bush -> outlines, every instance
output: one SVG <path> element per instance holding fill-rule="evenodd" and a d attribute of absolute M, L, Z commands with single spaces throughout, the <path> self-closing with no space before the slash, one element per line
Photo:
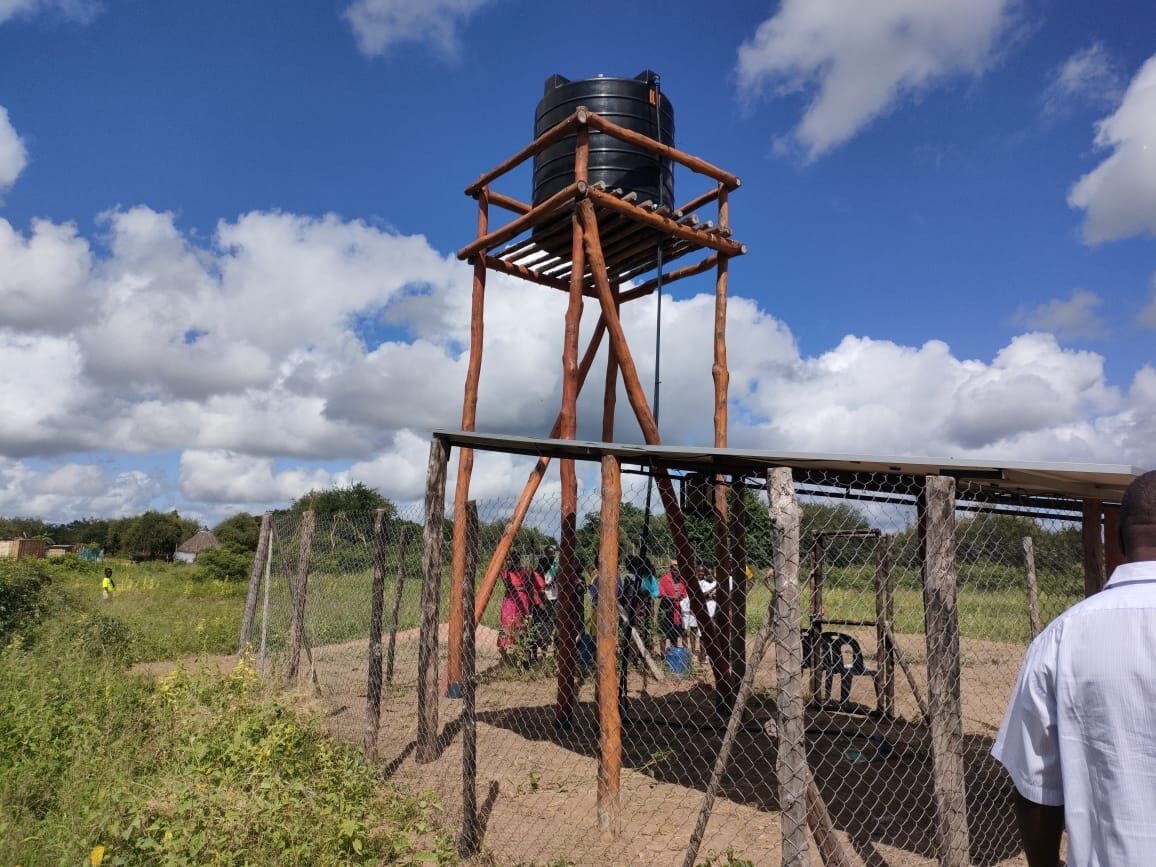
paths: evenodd
<path fill-rule="evenodd" d="M 247 581 L 250 576 L 254 555 L 235 543 L 229 543 L 219 548 L 205 551 L 198 555 L 196 563 L 202 577 L 210 580 L 231 581 Z"/>
<path fill-rule="evenodd" d="M 28 620 L 38 616 L 41 604 L 41 590 L 51 582 L 51 573 L 45 561 L 0 559 L 0 642 L 5 641 L 9 635 Z"/>

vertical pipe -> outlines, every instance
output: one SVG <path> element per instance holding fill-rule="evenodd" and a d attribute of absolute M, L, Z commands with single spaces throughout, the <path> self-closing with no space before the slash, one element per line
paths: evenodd
<path fill-rule="evenodd" d="M 257 549 L 255 553 L 242 621 L 238 650 L 238 654 L 243 654 L 251 641 L 253 620 L 255 615 L 260 582 L 267 558 L 272 522 L 272 513 L 267 511 L 262 515 Z"/>
<path fill-rule="evenodd" d="M 448 635 L 447 678 L 447 695 L 452 698 L 460 697 L 461 661 L 461 599 L 467 544 L 465 536 L 466 509 L 473 466 L 473 449 L 460 448 L 454 500 L 454 522 Z M 465 384 L 461 427 L 463 431 L 472 431 L 475 425 L 484 335 L 484 299 L 487 271 L 482 254 L 474 258 L 471 306 L 470 350 Z M 489 190 L 485 186 L 478 195 L 477 237 L 483 237 L 488 229 L 488 212 Z"/>
<path fill-rule="evenodd" d="M 371 595 L 366 705 L 366 727 L 363 745 L 364 755 L 367 761 L 375 761 L 379 728 L 382 685 L 382 639 L 385 577 L 385 509 L 379 509 L 374 512 L 373 531 L 373 565 Z"/>
<path fill-rule="evenodd" d="M 431 441 L 425 496 L 425 520 L 423 536 L 423 559 L 421 601 L 421 621 L 418 652 L 417 709 L 418 716 L 415 758 L 419 764 L 431 762 L 437 758 L 438 712 L 438 614 L 441 580 L 445 492 L 449 447 L 445 441 L 435 437 Z"/>
<path fill-rule="evenodd" d="M 621 721 L 619 713 L 616 670 L 618 609 L 617 589 L 619 552 L 618 547 L 621 490 L 620 469 L 617 457 L 607 455 L 602 458 L 602 477 L 600 525 L 598 595 L 596 618 L 597 642 L 596 647 L 599 724 L 599 757 L 597 791 L 597 821 L 599 830 L 616 836 L 621 831 L 620 810 L 620 782 L 622 755 Z"/>
<path fill-rule="evenodd" d="M 935 799 L 940 864 L 946 867 L 968 867 L 970 863 L 966 801 L 960 680 L 959 634 L 957 617 L 955 539 L 955 480 L 947 476 L 930 475 L 926 477 L 923 495 L 923 573 L 928 679 L 928 696 L 933 764 L 933 790 Z"/>
<path fill-rule="evenodd" d="M 567 729 L 572 723 L 577 701 L 579 660 L 578 651 L 581 617 L 580 579 L 576 563 L 577 497 L 577 478 L 573 459 L 562 459 L 559 464 L 561 487 L 561 516 L 559 546 L 557 633 L 557 668 L 555 725 Z M 574 439 L 576 434 L 577 399 L 581 386 L 578 358 L 579 329 L 583 308 L 583 285 L 585 274 L 585 256 L 582 223 L 575 209 L 571 217 L 571 274 L 563 344 L 563 386 L 562 405 L 559 417 L 559 435 L 564 439 Z M 575 167 L 576 179 L 586 180 L 588 153 L 588 128 L 584 124 L 577 129 Z"/>
<path fill-rule="evenodd" d="M 1102 501 L 1095 499 L 1088 499 L 1083 502 L 1083 510 L 1081 532 L 1086 597 L 1099 592 L 1104 582 L 1104 547 L 1101 533 L 1102 511 Z"/>
<path fill-rule="evenodd" d="M 466 859 L 477 853 L 480 840 L 477 804 L 476 660 L 475 655 L 476 624 L 472 616 L 476 576 L 478 536 L 478 515 L 476 501 L 467 501 L 466 516 L 467 548 L 461 605 L 462 611 L 462 717 L 462 829 L 458 847 L 459 855 Z"/>

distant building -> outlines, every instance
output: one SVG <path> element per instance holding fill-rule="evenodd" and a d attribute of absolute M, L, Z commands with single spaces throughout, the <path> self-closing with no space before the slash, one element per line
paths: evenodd
<path fill-rule="evenodd" d="M 49 545 L 47 541 L 42 539 L 10 539 L 8 540 L 0 540 L 0 557 L 10 557 L 17 560 L 29 558 L 42 558 L 46 557 Z"/>
<path fill-rule="evenodd" d="M 174 559 L 181 562 L 194 562 L 199 554 L 204 551 L 218 548 L 222 545 L 212 532 L 203 527 L 197 533 L 177 547 Z"/>

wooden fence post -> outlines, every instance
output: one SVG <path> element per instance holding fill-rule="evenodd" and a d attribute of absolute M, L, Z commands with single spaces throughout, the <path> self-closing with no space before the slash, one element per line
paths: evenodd
<path fill-rule="evenodd" d="M 1104 572 L 1105 582 L 1115 569 L 1124 562 L 1124 555 L 1121 544 L 1120 533 L 1121 507 L 1116 504 L 1106 504 L 1102 505 L 1103 517 L 1104 556 L 1105 556 Z"/>
<path fill-rule="evenodd" d="M 793 475 L 790 468 L 779 467 L 768 471 L 768 489 L 773 540 L 775 576 L 775 618 L 774 623 L 779 743 L 776 766 L 780 792 L 780 816 L 782 839 L 782 864 L 786 867 L 802 867 L 810 864 L 807 839 L 806 771 L 807 765 L 804 717 L 800 594 L 799 587 L 801 510 L 794 489 Z"/>
<path fill-rule="evenodd" d="M 476 580 L 478 540 L 478 514 L 476 501 L 471 500 L 466 503 L 465 531 L 467 544 L 463 578 L 461 603 L 463 615 L 462 624 L 461 692 L 462 704 L 461 718 L 462 746 L 462 829 L 458 847 L 459 856 L 467 859 L 478 852 L 479 832 L 476 779 L 477 774 L 476 681 L 476 624 L 473 617 L 473 611 Z"/>
<path fill-rule="evenodd" d="M 423 578 L 421 594 L 421 622 L 419 638 L 417 694 L 418 715 L 415 760 L 419 763 L 428 763 L 437 759 L 438 715 L 438 614 L 441 578 L 446 478 L 449 452 L 449 445 L 443 440 L 435 436 L 431 442 L 425 498 L 425 521 L 423 537 Z"/>
<path fill-rule="evenodd" d="M 315 525 L 315 514 L 313 510 L 307 510 L 302 515 L 299 536 L 298 564 L 293 586 L 293 608 L 289 636 L 289 660 L 286 680 L 291 681 L 297 677 L 299 668 L 302 647 L 305 642 L 304 629 L 304 621 L 310 558 Z"/>
<path fill-rule="evenodd" d="M 892 568 L 892 538 L 888 535 L 881 535 L 878 539 L 875 579 L 876 599 L 876 637 L 877 641 L 875 689 L 877 710 L 885 717 L 890 718 L 895 716 L 895 655 L 889 628 L 894 618 L 894 578 Z"/>
<path fill-rule="evenodd" d="M 386 653 L 386 660 L 384 682 L 386 686 L 391 685 L 393 680 L 396 649 L 396 641 L 400 618 L 400 608 L 402 600 L 405 577 L 405 564 L 407 533 L 404 523 L 400 528 L 397 557 L 396 581 L 392 603 L 389 625 L 389 636 Z"/>
<path fill-rule="evenodd" d="M 1036 568 L 1034 554 L 1034 543 L 1031 536 L 1025 536 L 1022 541 L 1025 561 L 1025 571 L 1027 584 L 1029 624 L 1031 638 L 1033 639 L 1041 632 L 1039 601 Z"/>
<path fill-rule="evenodd" d="M 823 595 L 825 542 L 823 537 L 813 532 L 811 536 L 810 554 L 812 558 L 810 612 L 810 630 L 812 642 L 811 658 L 809 662 L 811 672 L 810 677 L 811 702 L 821 702 L 827 698 L 824 688 L 824 677 L 820 658 L 821 646 L 821 637 L 824 615 Z"/>
<path fill-rule="evenodd" d="M 376 760 L 377 742 L 379 728 L 382 685 L 382 654 L 381 639 L 382 635 L 385 573 L 385 509 L 377 509 L 374 514 L 373 531 L 373 568 L 371 594 L 367 684 L 366 725 L 363 748 L 366 761 Z"/>
<path fill-rule="evenodd" d="M 960 679 L 959 634 L 957 617 L 955 542 L 955 480 L 950 476 L 928 475 L 925 480 L 921 513 L 923 521 L 923 573 L 930 723 L 933 760 L 933 785 L 937 816 L 940 864 L 946 867 L 968 867 L 970 863 L 965 787 Z"/>
<path fill-rule="evenodd" d="M 238 650 L 238 654 L 244 654 L 252 639 L 252 630 L 261 582 L 266 571 L 272 523 L 272 512 L 265 512 L 262 517 L 257 548 L 254 558 L 241 626 Z"/>

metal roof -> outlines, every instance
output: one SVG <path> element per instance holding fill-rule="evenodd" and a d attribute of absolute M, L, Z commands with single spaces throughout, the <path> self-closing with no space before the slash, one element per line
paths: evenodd
<path fill-rule="evenodd" d="M 777 465 L 814 471 L 830 479 L 830 484 L 856 483 L 856 487 L 869 490 L 872 486 L 866 475 L 879 473 L 882 477 L 948 475 L 966 483 L 968 490 L 994 500 L 1051 497 L 1119 502 L 1125 488 L 1143 470 L 1127 465 L 1109 465 L 1050 462 L 997 462 L 971 459 L 759 451 L 744 449 L 629 444 L 523 437 L 460 431 L 437 430 L 432 434 L 452 445 L 470 447 L 488 451 L 592 461 L 600 460 L 603 455 L 614 455 L 623 462 L 647 466 L 652 464 L 691 472 L 755 474 Z"/>

